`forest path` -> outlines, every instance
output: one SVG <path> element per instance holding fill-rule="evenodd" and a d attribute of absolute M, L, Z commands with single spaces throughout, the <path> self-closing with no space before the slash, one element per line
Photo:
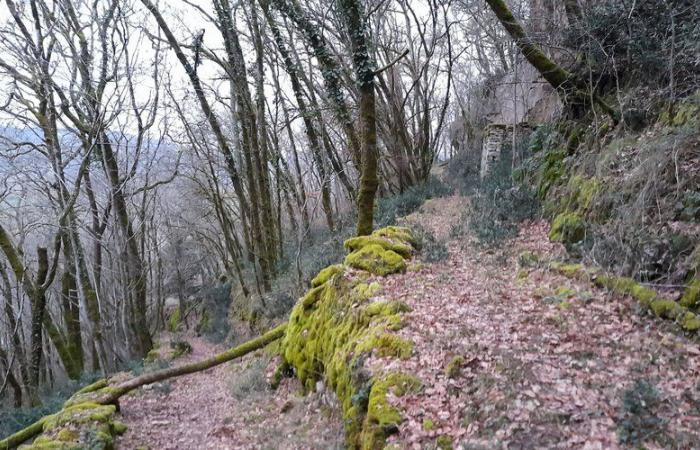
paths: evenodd
<path fill-rule="evenodd" d="M 380 279 L 383 289 L 378 295 L 405 302 L 412 307 L 399 334 L 415 342 L 413 355 L 407 360 L 370 358 L 371 363 L 417 375 L 425 385 L 421 393 L 389 398 L 405 412 L 405 420 L 389 441 L 402 449 L 460 448 L 465 449 L 602 449 L 631 448 L 643 444 L 648 448 L 700 449 L 700 346 L 686 337 L 671 323 L 648 316 L 633 300 L 611 294 L 588 283 L 571 280 L 548 270 L 545 264 L 520 267 L 517 256 L 528 250 L 546 259 L 564 258 L 563 248 L 547 239 L 548 224 L 541 222 L 523 224 L 519 236 L 496 248 L 483 248 L 470 236 L 450 236 L 469 200 L 460 196 L 429 200 L 417 212 L 406 218 L 404 223 L 429 230 L 449 251 L 443 261 L 423 264 L 420 270 Z M 262 379 L 259 359 L 252 357 L 142 390 L 121 400 L 122 419 L 130 429 L 119 442 L 119 448 L 181 449 L 200 448 L 326 449 L 342 447 L 342 419 L 318 394 L 298 397 L 299 383 L 287 378 L 276 392 L 257 387 L 252 379 Z M 193 353 L 182 359 L 196 360 L 220 350 L 198 339 L 192 339 Z M 431 250 L 424 247 L 421 258 Z"/>
<path fill-rule="evenodd" d="M 375 363 L 417 375 L 425 384 L 422 392 L 391 400 L 407 413 L 398 433 L 389 440 L 401 448 L 449 448 L 448 442 L 461 449 L 522 449 L 563 448 L 602 449 L 631 448 L 644 443 L 646 448 L 700 449 L 700 345 L 684 336 L 674 324 L 651 317 L 640 309 L 635 301 L 609 293 L 586 282 L 573 281 L 550 271 L 544 264 L 521 268 L 517 257 L 526 250 L 547 259 L 565 257 L 562 247 L 547 240 L 548 224 L 544 222 L 523 224 L 519 236 L 497 248 L 487 249 L 468 236 L 451 237 L 450 232 L 469 202 L 462 197 L 432 199 L 404 222 L 430 230 L 449 249 L 449 256 L 416 272 L 386 278 L 381 295 L 406 302 L 412 308 L 399 334 L 415 343 L 413 357 L 404 361 L 375 359 Z"/>
<path fill-rule="evenodd" d="M 128 430 L 117 442 L 117 448 L 161 450 L 214 449 L 341 449 L 343 441 L 342 422 L 333 410 L 325 407 L 318 394 L 300 396 L 301 384 L 293 378 L 285 378 L 275 392 L 267 388 L 266 370 L 273 367 L 267 355 L 247 355 L 240 360 L 200 372 L 144 387 L 120 400 L 120 420 L 128 426 Z M 203 359 L 225 349 L 197 337 L 185 337 L 193 348 L 193 352 L 176 360 L 178 365 Z"/>

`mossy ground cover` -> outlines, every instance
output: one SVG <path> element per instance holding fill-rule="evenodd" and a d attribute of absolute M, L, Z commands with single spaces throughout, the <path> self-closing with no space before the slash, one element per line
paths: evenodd
<path fill-rule="evenodd" d="M 648 309 L 657 317 L 676 321 L 683 330 L 693 334 L 700 329 L 700 317 L 683 304 L 683 298 L 678 302 L 664 297 L 653 289 L 643 286 L 631 278 L 614 276 L 603 272 L 595 268 L 587 268 L 580 264 L 566 264 L 554 262 L 549 265 L 552 270 L 572 278 L 587 280 L 598 286 L 609 289 L 620 295 L 630 296 L 643 307 Z"/>

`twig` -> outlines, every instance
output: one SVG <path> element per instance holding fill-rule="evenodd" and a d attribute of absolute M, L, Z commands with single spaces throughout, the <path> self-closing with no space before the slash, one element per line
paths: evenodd
<path fill-rule="evenodd" d="M 407 48 L 397 57 L 392 61 L 383 67 L 375 71 L 374 74 L 375 76 L 380 74 L 394 65 L 403 58 L 409 53 L 409 49 Z"/>

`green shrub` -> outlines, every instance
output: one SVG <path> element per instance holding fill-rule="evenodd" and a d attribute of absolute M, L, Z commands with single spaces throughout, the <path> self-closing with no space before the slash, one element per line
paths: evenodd
<path fill-rule="evenodd" d="M 453 235 L 459 235 L 465 231 L 465 224 L 474 233 L 481 243 L 488 245 L 497 245 L 503 240 L 517 235 L 520 223 L 537 215 L 540 210 L 539 204 L 533 192 L 525 185 L 516 184 L 512 178 L 511 162 L 506 153 L 500 161 L 487 176 L 473 194 L 471 198 L 471 205 L 464 214 L 462 220 L 453 231 Z"/>

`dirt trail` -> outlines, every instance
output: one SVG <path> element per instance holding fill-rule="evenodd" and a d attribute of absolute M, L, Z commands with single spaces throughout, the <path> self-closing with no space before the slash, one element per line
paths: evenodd
<path fill-rule="evenodd" d="M 412 309 L 399 333 L 416 344 L 412 358 L 404 361 L 375 359 L 371 362 L 417 375 L 425 386 L 420 393 L 389 399 L 405 411 L 405 420 L 390 441 L 400 448 L 447 448 L 480 449 L 615 449 L 644 444 L 648 448 L 700 449 L 700 346 L 684 336 L 672 325 L 644 314 L 632 300 L 613 295 L 582 282 L 573 282 L 542 267 L 519 268 L 517 255 L 527 250 L 545 257 L 563 257 L 563 249 L 548 241 L 546 223 L 526 223 L 516 239 L 499 249 L 484 249 L 465 237 L 451 238 L 450 234 L 468 200 L 452 197 L 432 200 L 405 221 L 409 224 L 418 224 L 446 243 L 450 255 L 443 261 L 426 265 L 419 271 L 379 280 L 383 287 L 380 297 L 405 301 Z M 248 360 L 170 381 L 170 390 L 157 386 L 122 400 L 122 418 L 131 428 L 120 442 L 120 449 L 146 445 L 153 449 L 218 448 L 341 448 L 342 442 L 341 418 L 321 403 L 319 396 L 297 397 L 298 384 L 288 379 L 277 392 L 260 391 L 238 402 L 231 394 L 232 371 L 241 371 L 252 362 Z M 211 354 L 216 349 L 196 339 L 191 360 Z"/>
<path fill-rule="evenodd" d="M 265 356 L 249 356 L 240 361 L 222 365 L 206 371 L 150 385 L 120 400 L 121 419 L 128 427 L 128 431 L 117 441 L 117 449 L 147 448 L 151 450 L 196 449 L 329 449 L 342 448 L 343 436 L 342 423 L 333 409 L 328 408 L 320 395 L 300 396 L 301 385 L 293 379 L 285 379 L 276 391 L 267 390 L 264 369 L 260 370 L 260 361 L 266 362 Z M 202 359 L 223 350 L 199 338 L 187 338 L 193 348 L 192 353 L 175 361 L 179 364 Z"/>
<path fill-rule="evenodd" d="M 393 442 L 401 448 L 429 448 L 452 441 L 455 448 L 476 449 L 506 448 L 521 449 L 559 448 L 611 449 L 643 444 L 648 448 L 700 449 L 700 346 L 682 335 L 674 325 L 639 312 L 636 302 L 554 274 L 545 267 L 520 270 L 517 256 L 526 250 L 547 257 L 563 257 L 563 249 L 547 240 L 548 225 L 543 222 L 524 225 L 518 238 L 499 249 L 485 250 L 462 236 L 450 241 L 449 232 L 465 202 L 455 197 L 430 201 L 406 222 L 420 224 L 448 241 L 449 257 L 418 272 L 388 278 L 382 296 L 402 300 L 412 307 L 399 334 L 416 343 L 413 357 L 406 361 L 375 361 L 416 375 L 426 383 L 422 393 L 393 399 L 408 414 Z M 451 378 L 446 373 L 450 362 L 462 362 Z"/>

